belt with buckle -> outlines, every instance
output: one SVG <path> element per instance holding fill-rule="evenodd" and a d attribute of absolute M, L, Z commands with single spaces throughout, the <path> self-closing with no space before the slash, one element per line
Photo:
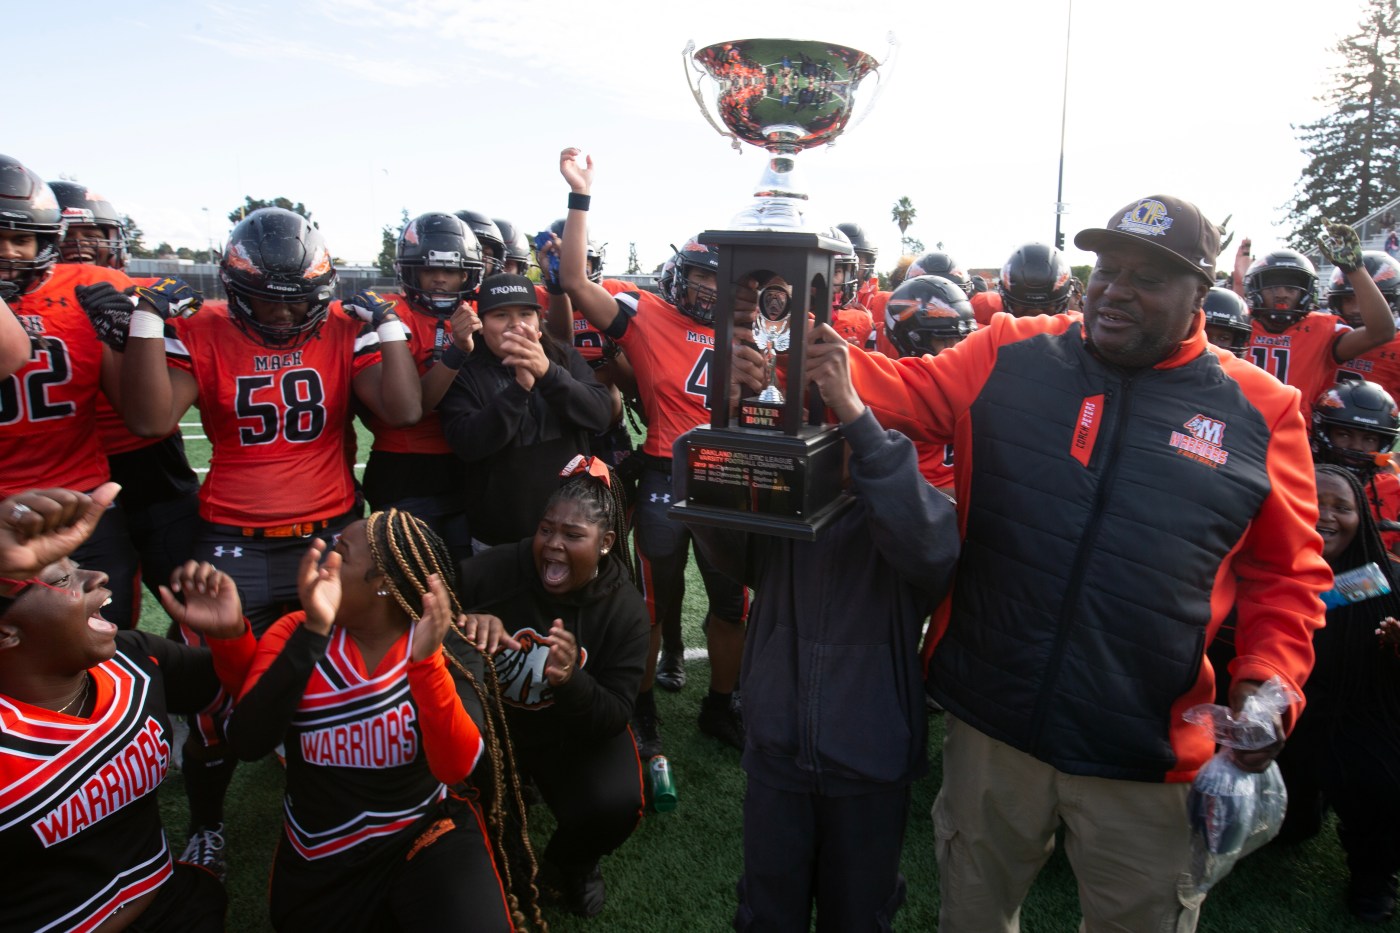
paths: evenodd
<path fill-rule="evenodd" d="M 353 516 L 353 512 L 348 512 L 327 519 L 301 522 L 265 527 L 242 527 L 238 529 L 244 537 L 255 538 L 302 538 L 309 537 L 326 528 Z"/>

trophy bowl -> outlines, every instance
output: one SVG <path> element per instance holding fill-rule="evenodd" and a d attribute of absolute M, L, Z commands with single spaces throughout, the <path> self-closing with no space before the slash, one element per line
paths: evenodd
<path fill-rule="evenodd" d="M 688 61 L 687 81 L 705 117 L 720 134 L 729 137 L 736 150 L 743 141 L 768 151 L 769 160 L 754 194 L 755 200 L 731 220 L 732 229 L 781 231 L 811 229 L 805 217 L 807 196 L 794 177 L 795 157 L 800 151 L 831 143 L 849 126 L 855 109 L 857 90 L 862 81 L 882 65 L 871 55 L 849 47 L 819 41 L 771 38 L 719 42 L 696 51 L 693 41 L 682 52 Z M 696 83 L 690 84 L 690 66 L 700 73 Z M 710 95 L 702 91 L 705 76 L 710 77 Z"/>

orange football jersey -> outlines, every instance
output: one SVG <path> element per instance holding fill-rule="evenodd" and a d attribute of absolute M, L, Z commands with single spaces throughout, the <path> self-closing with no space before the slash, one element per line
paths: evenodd
<path fill-rule="evenodd" d="M 714 329 L 691 319 L 657 296 L 647 292 L 624 292 L 615 296 L 620 315 L 610 329 L 617 342 L 626 352 L 636 374 L 639 393 L 648 414 L 648 429 L 643 452 L 658 457 L 670 459 L 674 440 L 687 430 L 709 421 L 708 386 L 714 351 Z"/>
<path fill-rule="evenodd" d="M 1335 383 L 1338 366 L 1333 351 L 1337 338 L 1351 329 L 1336 314 L 1312 313 L 1279 334 L 1269 333 L 1257 320 L 1253 322 L 1252 335 L 1246 358 L 1273 375 L 1280 381 L 1298 388 L 1302 394 L 1300 405 L 1304 418 L 1310 422 L 1312 405 L 1321 393 Z"/>
<path fill-rule="evenodd" d="M 99 433 L 103 449 L 108 456 L 132 451 L 159 443 L 164 439 L 141 437 L 128 430 L 122 417 L 111 405 L 105 395 L 99 394 L 97 401 L 97 419 Z M 150 286 L 161 279 L 153 277 L 132 277 L 131 281 L 133 285 Z"/>
<path fill-rule="evenodd" d="M 1337 380 L 1347 375 L 1352 375 L 1380 385 L 1395 400 L 1400 404 L 1400 361 L 1400 337 L 1361 356 L 1339 365 L 1336 375 Z"/>
<path fill-rule="evenodd" d="M 318 333 L 295 349 L 271 348 L 247 335 L 232 319 L 226 302 L 208 302 L 193 316 L 166 322 L 167 365 L 190 373 L 198 383 L 200 418 L 212 447 L 210 470 L 200 490 L 201 516 L 207 521 L 227 525 L 261 527 L 328 518 L 347 512 L 355 502 L 352 474 L 345 455 L 354 377 L 382 360 L 375 330 L 346 314 L 335 301 Z"/>
<path fill-rule="evenodd" d="M 55 266 L 42 284 L 10 304 L 13 311 L 32 333 L 42 333 L 48 347 L 34 350 L 27 365 L 0 382 L 0 494 L 7 495 L 34 488 L 60 487 L 89 491 L 110 478 L 108 463 L 97 432 L 97 400 L 101 393 L 101 370 L 103 347 L 73 292 L 76 286 L 106 281 L 121 291 L 132 285 L 121 271 L 81 264 L 60 264 Z"/>
<path fill-rule="evenodd" d="M 391 427 L 366 410 L 363 420 L 374 436 L 373 449 L 389 452 L 427 454 L 451 454 L 442 432 L 439 415 L 435 409 L 430 411 L 425 410 L 419 423 L 406 428 Z M 401 294 L 378 292 L 382 297 L 393 301 L 396 313 L 409 332 L 409 348 L 414 358 L 420 378 L 433 366 L 437 355 L 452 343 L 451 322 L 415 310 Z"/>

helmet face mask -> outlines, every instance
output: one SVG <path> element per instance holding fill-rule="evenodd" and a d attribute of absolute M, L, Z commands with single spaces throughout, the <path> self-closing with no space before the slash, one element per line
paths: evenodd
<path fill-rule="evenodd" d="M 1363 252 L 1363 264 L 1388 304 L 1393 316 L 1400 315 L 1400 261 L 1382 251 L 1369 250 Z M 1327 301 L 1329 311 L 1343 317 L 1348 324 L 1354 327 L 1364 324 L 1353 300 L 1355 294 L 1350 282 L 1340 267 L 1334 267 L 1329 282 Z M 1345 310 L 1346 304 L 1351 304 L 1351 311 Z"/>
<path fill-rule="evenodd" d="M 473 231 L 455 215 L 432 211 L 412 219 L 401 232 L 396 247 L 395 270 L 405 297 L 414 310 L 438 318 L 450 318 L 462 302 L 475 298 L 484 274 L 483 250 Z M 462 274 L 455 288 L 424 283 L 424 272 L 430 269 L 459 270 Z"/>
<path fill-rule="evenodd" d="M 717 248 L 701 243 L 693 236 L 685 242 L 665 265 L 659 283 L 660 295 L 681 313 L 706 326 L 713 326 L 718 295 L 717 287 L 700 281 L 692 273 L 709 273 L 698 278 L 707 278 L 713 281 L 718 272 L 719 257 Z"/>
<path fill-rule="evenodd" d="M 837 224 L 837 229 L 843 233 L 850 242 L 857 260 L 857 286 L 866 281 L 875 273 L 875 267 L 878 255 L 878 251 L 858 224 L 851 222 Z"/>
<path fill-rule="evenodd" d="M 511 274 L 526 275 L 530 267 L 532 255 L 529 241 L 523 230 L 517 227 L 511 222 L 497 217 L 494 221 L 503 239 L 505 248 L 504 271 Z"/>
<path fill-rule="evenodd" d="M 1281 249 L 1269 253 L 1254 262 L 1247 271 L 1244 278 L 1245 296 L 1252 316 L 1272 333 L 1279 333 L 1302 320 L 1315 306 L 1316 272 L 1310 260 L 1295 250 Z"/>
<path fill-rule="evenodd" d="M 128 254 L 124 220 L 107 199 L 76 182 L 60 181 L 50 183 L 50 187 L 59 203 L 66 223 L 66 231 L 60 247 L 62 262 L 91 264 L 120 270 L 125 268 Z"/>
<path fill-rule="evenodd" d="M 1203 303 L 1207 341 L 1242 358 L 1252 339 L 1252 327 L 1249 310 L 1242 299 L 1230 289 L 1213 286 L 1208 292 Z"/>
<path fill-rule="evenodd" d="M 37 287 L 59 259 L 59 247 L 67 227 L 60 205 L 51 188 L 36 174 L 11 157 L 0 155 L 0 232 L 10 232 L 21 239 L 30 234 L 35 238 L 35 247 L 32 257 L 15 257 L 0 259 L 0 297 L 18 297 Z"/>
<path fill-rule="evenodd" d="M 1400 413 L 1390 395 L 1377 384 L 1358 379 L 1337 383 L 1314 402 L 1310 438 L 1315 463 L 1333 463 L 1355 472 L 1364 482 L 1390 462 L 1392 448 L 1400 434 Z"/>
<path fill-rule="evenodd" d="M 977 329 L 974 313 L 966 296 L 955 282 L 936 275 L 926 275 L 907 280 L 891 293 L 885 307 L 885 332 L 902 356 L 935 355 L 946 347 L 958 342 Z"/>
<path fill-rule="evenodd" d="M 505 242 L 499 229 L 493 221 L 483 213 L 470 210 L 459 210 L 455 214 L 475 236 L 478 242 L 484 267 L 484 277 L 503 272 L 506 255 Z"/>
<path fill-rule="evenodd" d="M 220 266 L 220 276 L 227 293 L 232 319 L 249 337 L 269 347 L 285 350 L 302 345 L 318 332 L 327 315 L 337 276 L 322 234 L 299 214 L 278 208 L 265 208 L 252 212 L 232 230 Z M 276 314 L 276 306 L 295 306 L 304 302 L 307 306 L 305 316 Z"/>

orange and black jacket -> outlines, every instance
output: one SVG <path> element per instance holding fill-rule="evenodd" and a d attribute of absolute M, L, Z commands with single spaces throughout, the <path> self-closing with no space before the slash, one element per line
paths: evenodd
<path fill-rule="evenodd" d="M 1005 315 L 937 357 L 893 360 L 851 353 L 855 386 L 881 422 L 919 441 L 952 442 L 956 450 L 956 495 L 964 543 L 952 593 L 937 612 L 925 644 L 929 692 L 952 713 L 985 733 L 1069 773 L 1145 781 L 1187 781 L 1214 751 L 1206 732 L 1181 720 L 1186 708 L 1213 699 L 1214 674 L 1203 651 L 1233 605 L 1238 611 L 1238 656 L 1230 667 L 1235 680 L 1280 677 L 1298 693 L 1312 665 L 1311 633 L 1325 618 L 1318 594 L 1332 583 L 1317 534 L 1315 481 L 1297 393 L 1250 364 L 1207 346 L 1199 313 L 1190 335 L 1169 358 L 1151 368 L 1129 371 L 1106 364 L 1089 351 L 1079 314 L 1017 318 Z"/>

